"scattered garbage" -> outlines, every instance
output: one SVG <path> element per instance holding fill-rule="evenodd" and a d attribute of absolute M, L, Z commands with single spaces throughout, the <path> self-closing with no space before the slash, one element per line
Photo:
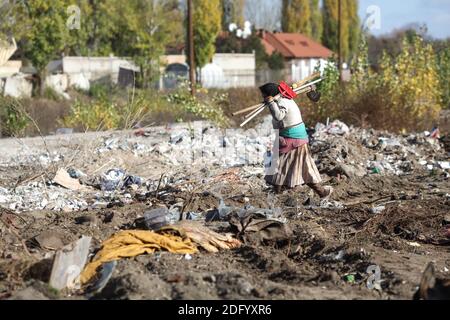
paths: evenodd
<path fill-rule="evenodd" d="M 81 171 L 73 168 L 69 168 L 67 171 L 71 178 L 76 179 L 80 179 L 81 177 L 85 177 L 86 175 Z"/>
<path fill-rule="evenodd" d="M 41 176 L 17 177 L 18 185 L 8 184 L 0 186 L 0 204 L 17 212 L 34 211 L 22 216 L 49 221 L 54 216 L 76 224 L 100 238 L 113 234 L 102 246 L 81 277 L 89 286 L 86 290 L 87 297 L 91 297 L 103 290 L 110 279 L 119 259 L 155 252 L 155 261 L 168 252 L 179 254 L 177 263 L 193 265 L 199 261 L 193 255 L 198 251 L 216 252 L 240 247 L 242 242 L 277 242 L 277 246 L 288 245 L 286 252 L 301 259 L 312 255 L 315 263 L 324 261 L 337 266 L 340 275 L 359 269 L 353 265 L 340 270 L 338 265 L 345 264 L 351 255 L 346 253 L 347 247 L 329 250 L 329 242 L 322 233 L 339 213 L 339 218 L 351 211 L 349 218 L 359 222 L 346 224 L 339 231 L 341 236 L 368 231 L 379 218 L 394 217 L 383 213 L 392 207 L 385 202 L 374 201 L 372 207 L 362 206 L 356 214 L 351 205 L 331 200 L 322 201 L 318 204 L 304 203 L 305 194 L 299 195 L 295 192 L 286 200 L 284 196 L 274 197 L 268 191 L 267 202 L 260 192 L 265 192 L 263 176 L 265 167 L 270 164 L 272 151 L 267 151 L 274 139 L 270 120 L 248 131 L 233 129 L 227 132 L 209 127 L 204 129 L 177 127 L 155 131 L 152 127 L 138 134 L 113 134 L 102 138 L 100 145 L 91 146 L 96 153 L 86 164 L 72 160 L 73 153 L 57 152 L 31 152 L 21 157 L 1 158 L 0 169 L 7 174 L 13 160 L 17 166 L 33 161 Z M 378 183 L 382 176 L 395 175 L 409 175 L 418 171 L 421 176 L 429 176 L 429 192 L 424 192 L 424 197 L 433 194 L 442 194 L 444 203 L 449 197 L 439 178 L 449 174 L 449 162 L 437 139 L 429 139 L 424 133 L 399 135 L 350 127 L 339 121 L 326 125 L 318 125 L 311 137 L 312 152 L 322 174 L 336 178 L 331 181 L 347 189 L 338 196 L 343 199 L 347 190 L 350 197 L 368 199 L 360 187 Z M 33 238 L 37 254 L 53 255 L 58 250 L 52 274 L 52 285 L 56 288 L 78 288 L 81 283 L 77 280 L 84 261 L 69 262 L 89 255 L 89 248 L 64 247 L 64 236 L 49 229 Z M 391 244 L 419 248 L 429 235 L 393 225 L 387 225 L 406 238 Z M 263 263 L 273 251 L 257 246 L 245 246 L 241 250 L 255 250 L 241 256 Z M 140 209 L 136 212 L 118 208 L 134 201 L 149 208 L 142 217 Z M 307 224 L 312 230 L 296 226 L 295 238 L 286 218 L 300 217 L 299 224 Z M 450 237 L 449 217 L 444 216 L 443 223 L 445 230 L 439 230 L 439 237 Z M 350 284 L 361 281 L 360 273 L 346 275 L 344 279 Z M 68 212 L 86 210 L 81 214 L 62 215 L 46 212 L 51 210 Z M 256 295 L 257 289 L 243 282 L 243 292 Z M 146 178 L 131 174 L 135 164 Z M 227 282 L 227 277 L 214 275 L 214 282 Z M 282 262 L 282 271 L 295 262 L 289 256 L 288 263 Z M 355 180 L 355 187 L 346 188 L 347 179 Z M 162 162 L 165 171 L 151 171 Z M 119 231 L 127 228 L 141 228 L 146 230 Z M 284 210 L 276 206 L 281 198 Z M 38 216 L 40 210 L 46 210 L 43 218 Z M 98 236 L 98 226 L 102 228 L 102 236 Z M 195 169 L 186 171 L 190 166 L 176 167 L 188 164 Z M 128 214 L 133 217 L 129 222 L 125 218 Z M 126 223 L 139 220 L 139 225 Z M 222 234 L 231 230 L 234 234 Z M 319 277 L 317 281 L 328 281 Z M 360 226 L 366 220 L 368 225 Z"/>
<path fill-rule="evenodd" d="M 86 288 L 85 293 L 88 298 L 92 298 L 93 297 L 104 289 L 108 283 L 117 265 L 117 261 L 112 261 L 110 262 L 104 263 L 101 267 L 100 276 L 99 274 L 98 280 Z"/>
<path fill-rule="evenodd" d="M 320 203 L 319 207 L 323 209 L 344 209 L 344 205 L 340 202 L 332 200 L 331 200 L 324 199 L 320 201 Z M 310 206 L 311 208 L 315 208 L 315 206 Z"/>
<path fill-rule="evenodd" d="M 131 186 L 132 185 L 138 185 L 138 186 L 142 185 L 142 180 L 140 177 L 129 175 L 127 175 L 125 171 L 121 169 L 111 169 L 104 173 L 101 178 L 100 189 L 103 191 L 113 191 Z"/>
<path fill-rule="evenodd" d="M 83 209 L 88 207 L 88 202 L 72 192 L 74 191 L 61 187 L 58 185 L 47 185 L 43 182 L 32 182 L 13 188 L 0 188 L 0 204 L 11 210 L 18 212 L 41 210 L 65 211 L 66 212 L 83 210 Z"/>
<path fill-rule="evenodd" d="M 271 162 L 270 149 L 275 139 L 275 134 L 272 129 L 271 118 L 267 118 L 252 130 L 230 129 L 225 131 L 205 125 L 205 122 L 194 122 L 191 128 L 180 125 L 158 131 L 151 129 L 145 130 L 145 135 L 110 134 L 101 138 L 100 146 L 94 149 L 96 153 L 120 152 L 127 155 L 154 157 L 172 165 L 186 165 L 202 164 L 206 166 L 219 166 L 224 168 L 241 167 L 247 174 L 240 177 L 236 174 L 217 178 L 236 180 L 253 176 L 263 178 L 265 167 Z M 450 178 L 450 163 L 441 148 L 439 141 L 428 137 L 423 133 L 404 135 L 398 135 L 377 131 L 350 127 L 339 121 L 333 121 L 327 125 L 317 124 L 315 132 L 311 134 L 311 149 L 320 173 L 332 177 L 352 179 L 363 179 L 370 175 L 408 175 L 417 170 L 427 170 L 429 174 L 444 174 Z M 123 168 L 108 168 L 106 163 L 103 173 L 86 174 L 77 168 L 59 169 L 55 178 L 55 185 L 45 179 L 40 179 L 17 186 L 0 188 L 0 204 L 14 211 L 50 210 L 66 212 L 105 207 L 120 203 L 125 204 L 133 201 L 133 197 L 126 194 L 129 188 L 143 197 L 150 191 L 155 191 L 158 187 L 158 180 L 146 181 L 141 177 L 129 173 Z M 0 157 L 0 167 L 14 165 L 38 165 L 45 169 L 52 166 L 61 167 L 60 162 L 72 156 L 59 150 L 42 153 L 31 149 L 24 145 L 19 152 L 20 156 Z M 206 220 L 224 219 L 230 209 L 221 203 L 215 212 L 209 212 Z M 170 209 L 169 221 L 178 222 L 181 210 L 178 205 Z M 161 188 L 184 183 L 186 180 L 168 181 L 166 176 L 161 183 Z M 199 219 L 199 213 L 187 212 L 187 219 Z M 103 192 L 86 192 L 87 185 Z M 323 206 L 340 208 L 339 204 L 328 203 Z M 120 197 L 120 202 L 116 202 L 116 197 Z M 206 177 L 205 181 L 212 178 Z"/>
<path fill-rule="evenodd" d="M 159 250 L 165 250 L 172 253 L 189 254 L 197 253 L 197 246 L 202 248 L 209 252 L 217 252 L 221 249 L 231 249 L 240 246 L 240 242 L 229 235 L 222 235 L 213 231 L 199 223 L 191 221 L 183 221 L 174 226 L 169 226 L 161 229 L 157 232 L 136 230 L 120 231 L 102 244 L 102 248 L 97 254 L 92 262 L 86 266 L 81 276 L 81 280 L 83 284 L 87 284 L 94 276 L 98 267 L 107 262 L 113 261 L 122 258 L 133 257 L 147 253 L 153 253 Z"/>
<path fill-rule="evenodd" d="M 218 252 L 220 249 L 225 250 L 236 248 L 241 245 L 240 241 L 236 239 L 230 234 L 220 234 L 211 230 L 200 222 L 194 221 L 188 221 L 184 220 L 176 224 L 175 227 L 180 229 L 195 243 L 200 247 L 209 252 L 214 253 Z"/>
<path fill-rule="evenodd" d="M 347 283 L 354 284 L 356 282 L 355 279 L 355 275 L 353 274 L 347 274 L 349 275 L 345 275 L 344 278 Z"/>
<path fill-rule="evenodd" d="M 409 246 L 416 247 L 421 247 L 421 245 L 419 243 L 415 242 L 409 242 L 407 243 Z"/>
<path fill-rule="evenodd" d="M 74 191 L 83 189 L 83 187 L 80 183 L 79 180 L 72 178 L 66 169 L 59 169 L 54 178 L 53 181 L 58 184 L 66 188 Z"/>
<path fill-rule="evenodd" d="M 125 178 L 125 171 L 120 169 L 111 169 L 106 172 L 102 177 L 101 188 L 102 191 L 113 191 L 120 188 L 119 187 L 123 182 Z"/>
<path fill-rule="evenodd" d="M 183 237 L 178 229 L 171 227 L 159 232 L 135 230 L 120 231 L 107 240 L 103 242 L 101 250 L 96 255 L 93 261 L 86 266 L 81 275 L 81 280 L 82 284 L 88 284 L 96 273 L 97 268 L 105 263 L 117 260 L 123 258 L 128 258 L 137 256 L 143 254 L 149 254 L 161 250 L 168 251 L 172 253 L 187 254 L 191 254 L 197 252 L 197 247 L 192 243 L 191 238 Z"/>
<path fill-rule="evenodd" d="M 330 176 L 340 176 L 344 175 L 350 178 L 362 178 L 366 175 L 371 174 L 394 175 L 406 175 L 421 167 L 431 171 L 436 169 L 449 170 L 450 164 L 446 161 L 440 161 L 443 155 L 439 157 L 441 149 L 440 144 L 436 142 L 436 139 L 428 138 L 422 133 L 399 136 L 378 131 L 355 128 L 349 128 L 340 122 L 336 122 L 326 126 L 320 123 L 316 126 L 311 145 L 313 155 L 317 162 L 319 171 Z"/>
<path fill-rule="evenodd" d="M 436 277 L 435 267 L 434 263 L 430 262 L 424 272 L 418 289 L 414 296 L 414 300 L 450 300 L 450 279 L 440 279 Z"/>
<path fill-rule="evenodd" d="M 57 290 L 62 290 L 66 288 L 71 289 L 75 289 L 79 287 L 79 277 L 87 261 L 92 237 L 83 237 L 81 239 L 63 248 L 56 253 L 50 278 L 49 286 Z"/>
<path fill-rule="evenodd" d="M 445 170 L 450 170 L 450 162 L 448 161 L 439 161 L 441 162 L 437 162 L 440 167 L 441 168 Z"/>
<path fill-rule="evenodd" d="M 288 225 L 278 220 L 272 219 L 267 219 L 265 214 L 260 213 L 248 212 L 243 215 L 237 214 L 239 213 L 234 214 L 230 220 L 230 225 L 235 228 L 238 233 L 242 235 L 245 233 L 254 233 L 259 241 L 284 241 L 290 239 L 292 236 L 292 230 L 288 226 Z"/>
<path fill-rule="evenodd" d="M 167 219 L 167 217 L 169 214 L 169 210 L 166 208 L 157 208 L 159 209 L 155 209 L 148 211 L 145 212 L 144 215 L 145 224 L 149 230 L 157 230 L 165 226 L 169 223 Z"/>
<path fill-rule="evenodd" d="M 319 123 L 318 123 L 315 128 L 316 133 L 320 134 L 323 133 L 334 135 L 344 135 L 349 133 L 350 132 L 350 128 L 344 123 L 338 120 L 336 120 L 331 123 L 332 124 L 326 125 Z"/>
<path fill-rule="evenodd" d="M 64 247 L 64 244 L 62 240 L 62 235 L 54 231 L 50 230 L 48 230 L 35 237 L 36 242 L 37 242 L 42 249 L 54 250 L 58 250 Z"/>
<path fill-rule="evenodd" d="M 214 210 L 207 212 L 206 217 L 205 216 L 207 222 L 218 221 L 222 220 L 223 221 L 231 212 L 235 210 L 236 209 L 229 206 L 226 206 L 223 200 L 224 199 L 220 199 L 219 206 Z"/>
<path fill-rule="evenodd" d="M 387 208 L 384 206 L 376 206 L 378 207 L 374 207 L 370 209 L 370 212 L 374 214 L 378 214 L 384 211 Z"/>
<path fill-rule="evenodd" d="M 344 250 L 340 250 L 336 253 L 333 253 L 325 254 L 320 257 L 320 260 L 326 262 L 334 262 L 341 261 L 344 259 L 345 255 L 346 254 Z"/>

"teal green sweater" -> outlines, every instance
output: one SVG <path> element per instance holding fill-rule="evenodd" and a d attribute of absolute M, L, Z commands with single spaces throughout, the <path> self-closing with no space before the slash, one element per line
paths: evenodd
<path fill-rule="evenodd" d="M 306 127 L 304 123 L 303 123 L 299 125 L 291 128 L 285 129 L 280 131 L 280 136 L 287 138 L 299 139 L 303 139 L 304 140 L 308 139 L 308 135 L 306 129 Z"/>

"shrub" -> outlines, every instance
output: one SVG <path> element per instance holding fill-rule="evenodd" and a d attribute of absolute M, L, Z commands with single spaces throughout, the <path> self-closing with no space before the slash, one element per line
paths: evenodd
<path fill-rule="evenodd" d="M 267 58 L 268 67 L 273 70 L 280 70 L 285 68 L 285 65 L 284 58 L 282 54 L 278 52 L 275 52 Z"/>
<path fill-rule="evenodd" d="M 216 92 L 211 95 L 205 95 L 199 94 L 199 98 L 193 98 L 185 87 L 183 86 L 175 92 L 165 95 L 153 90 L 137 90 L 126 96 L 122 91 L 120 95 L 116 94 L 107 96 L 103 93 L 99 93 L 99 98 L 94 98 L 90 101 L 83 101 L 79 99 L 72 105 L 70 114 L 64 117 L 60 122 L 63 126 L 86 130 L 129 129 L 137 125 L 142 126 L 152 124 L 178 121 L 188 121 L 198 119 L 204 119 L 209 120 L 215 123 L 219 126 L 228 126 L 229 122 L 222 109 L 228 102 L 228 96 L 222 92 Z"/>
<path fill-rule="evenodd" d="M 229 125 L 229 119 L 225 115 L 222 108 L 220 106 L 228 97 L 218 94 L 214 95 L 212 98 L 205 101 L 201 101 L 198 99 L 190 95 L 189 91 L 181 89 L 174 93 L 167 95 L 167 101 L 172 104 L 179 106 L 184 110 L 200 118 L 211 121 L 218 125 L 218 126 L 225 127 Z"/>
<path fill-rule="evenodd" d="M 105 100 L 111 97 L 113 90 L 110 85 L 99 82 L 97 83 L 91 83 L 90 88 L 88 92 L 89 96 L 95 99 L 101 99 Z"/>
<path fill-rule="evenodd" d="M 7 136 L 19 136 L 23 134 L 27 127 L 29 123 L 29 118 L 28 118 L 20 100 L 10 97 L 0 97 L 0 124 L 1 134 Z"/>
<path fill-rule="evenodd" d="M 443 104 L 445 108 L 450 108 L 450 80 L 449 82 L 450 76 L 450 44 L 446 44 L 448 45 L 440 51 L 437 55 L 437 60 L 441 91 L 442 96 Z"/>
<path fill-rule="evenodd" d="M 425 45 L 422 39 L 418 35 L 404 39 L 401 53 L 394 58 L 385 53 L 379 63 L 379 70 L 377 74 L 370 69 L 365 39 L 363 38 L 359 47 L 359 51 L 352 65 L 352 80 L 348 83 L 340 83 L 338 71 L 332 59 L 326 67 L 324 73 L 324 81 L 318 86 L 323 96 L 319 104 L 314 104 L 306 100 L 303 104 L 305 108 L 305 116 L 313 121 L 324 121 L 329 117 L 333 119 L 338 118 L 346 122 L 360 126 L 371 126 L 377 129 L 385 129 L 398 132 L 408 130 L 414 131 L 428 129 L 438 117 L 442 106 L 442 91 L 434 52 L 431 45 Z"/>
<path fill-rule="evenodd" d="M 62 99 L 62 97 L 57 91 L 50 87 L 45 87 L 42 98 L 54 101 L 61 101 Z"/>
<path fill-rule="evenodd" d="M 441 95 L 439 78 L 435 56 L 432 46 L 430 44 L 426 45 L 420 36 L 414 36 L 410 42 L 404 38 L 402 52 L 397 58 L 391 59 L 385 54 L 381 63 L 377 84 L 386 92 L 384 101 L 389 107 L 392 118 L 396 119 L 400 130 L 424 128 L 431 125 L 432 122 L 437 119 L 442 107 Z"/>
<path fill-rule="evenodd" d="M 143 123 L 150 115 L 154 105 L 157 101 L 152 97 L 147 96 L 144 92 L 139 92 L 135 97 L 129 98 L 129 101 L 121 108 L 119 110 L 121 118 L 121 122 L 120 127 L 124 129 L 130 129 L 135 125 L 139 123 Z"/>
<path fill-rule="evenodd" d="M 67 127 L 74 127 L 83 129 L 84 131 L 93 130 L 109 130 L 118 128 L 120 124 L 121 120 L 120 114 L 118 108 L 115 104 L 103 99 L 96 100 L 86 103 L 78 100 L 72 105 L 70 114 L 62 119 L 62 124 Z"/>

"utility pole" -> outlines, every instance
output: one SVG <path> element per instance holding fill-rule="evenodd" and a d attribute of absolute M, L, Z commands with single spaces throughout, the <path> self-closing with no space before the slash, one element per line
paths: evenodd
<path fill-rule="evenodd" d="M 190 76 L 190 80 L 191 92 L 192 96 L 195 96 L 196 92 L 196 79 L 195 64 L 195 60 L 194 53 L 195 55 L 194 46 L 194 39 L 193 16 L 193 0 L 188 0 L 188 38 L 189 60 Z"/>
<path fill-rule="evenodd" d="M 340 80 L 342 80 L 342 67 L 343 63 L 342 50 L 342 9 L 341 0 L 338 0 L 338 61 L 339 65 L 338 67 Z"/>

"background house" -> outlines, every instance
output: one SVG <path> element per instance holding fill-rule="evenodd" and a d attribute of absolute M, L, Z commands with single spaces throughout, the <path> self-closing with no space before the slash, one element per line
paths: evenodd
<path fill-rule="evenodd" d="M 255 87 L 256 62 L 254 53 L 249 54 L 227 53 L 216 53 L 211 62 L 203 67 L 198 73 L 200 82 L 204 88 L 220 88 L 224 89 L 231 88 Z M 185 55 L 167 55 L 162 58 L 165 64 L 165 68 L 161 70 L 163 76 L 160 80 L 160 89 L 170 89 L 175 88 L 180 80 L 188 79 L 189 66 L 187 64 Z"/>
<path fill-rule="evenodd" d="M 332 56 L 333 52 L 319 43 L 311 39 L 304 35 L 295 33 L 290 33 L 268 32 L 260 29 L 259 33 L 262 43 L 268 55 L 272 55 L 274 52 L 278 52 L 284 57 L 286 70 L 285 75 L 285 80 L 291 82 L 299 81 L 312 74 L 320 61 L 322 71 L 325 66 L 328 58 Z"/>
<path fill-rule="evenodd" d="M 13 56 L 17 49 L 17 45 L 14 39 L 12 39 L 11 43 L 3 42 L 0 43 L 0 95 L 10 96 L 15 97 L 30 97 L 32 92 L 32 87 L 31 83 L 27 80 L 25 75 L 21 74 L 20 72 L 22 65 L 22 61 L 8 60 Z"/>

